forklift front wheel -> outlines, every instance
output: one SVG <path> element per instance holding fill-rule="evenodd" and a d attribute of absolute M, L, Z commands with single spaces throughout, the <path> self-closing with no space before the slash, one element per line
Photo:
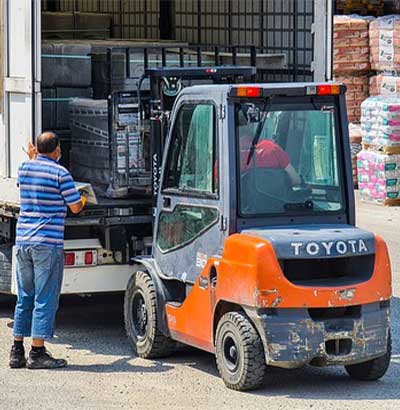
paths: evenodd
<path fill-rule="evenodd" d="M 138 270 L 131 278 L 129 282 L 125 293 L 124 312 L 124 319 L 127 336 L 136 354 L 143 358 L 153 358 L 164 357 L 172 353 L 175 346 L 175 342 L 160 332 L 157 325 L 157 311 L 158 307 L 156 290 L 154 282 L 149 274 Z"/>
<path fill-rule="evenodd" d="M 387 346 L 387 350 L 386 354 L 380 357 L 361 363 L 353 365 L 345 366 L 347 373 L 354 379 L 364 381 L 374 381 L 379 379 L 384 376 L 388 369 L 390 364 L 391 358 L 392 346 L 391 339 L 391 335 L 389 331 Z"/>
<path fill-rule="evenodd" d="M 218 323 L 216 335 L 216 361 L 219 372 L 226 386 L 231 389 L 241 391 L 254 389 L 260 386 L 264 379 L 266 371 L 266 365 L 264 351 L 262 342 L 256 330 L 250 321 L 243 313 L 237 312 L 229 312 L 222 317 Z"/>

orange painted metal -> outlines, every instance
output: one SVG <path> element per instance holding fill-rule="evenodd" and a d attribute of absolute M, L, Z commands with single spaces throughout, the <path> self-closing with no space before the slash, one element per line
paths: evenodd
<path fill-rule="evenodd" d="M 364 282 L 347 286 L 329 287 L 309 287 L 295 285 L 286 279 L 281 269 L 272 245 L 266 240 L 248 235 L 240 234 L 234 234 L 226 240 L 222 258 L 210 258 L 202 273 L 202 282 L 199 277 L 191 292 L 180 307 L 166 305 L 168 325 L 172 335 L 175 339 L 208 351 L 213 351 L 213 320 L 215 308 L 220 301 L 230 302 L 239 305 L 260 308 L 317 308 L 340 307 L 366 304 L 390 299 L 392 294 L 391 270 L 387 247 L 382 237 L 376 236 L 376 252 L 374 269 L 371 278 Z M 210 280 L 207 287 L 200 287 L 200 283 L 204 284 L 205 278 L 209 278 L 210 270 L 213 265 L 217 271 L 217 280 L 215 288 L 211 287 Z"/>

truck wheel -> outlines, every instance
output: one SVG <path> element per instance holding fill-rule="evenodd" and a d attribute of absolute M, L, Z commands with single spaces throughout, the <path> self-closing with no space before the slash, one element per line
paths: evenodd
<path fill-rule="evenodd" d="M 390 364 L 392 347 L 391 340 L 391 334 L 389 333 L 388 341 L 388 345 L 386 354 L 378 358 L 361 363 L 353 365 L 345 366 L 347 373 L 354 379 L 364 381 L 374 381 L 379 379 L 384 376 L 388 369 Z"/>
<path fill-rule="evenodd" d="M 256 330 L 252 324 L 243 313 L 235 312 L 229 312 L 222 317 L 218 324 L 216 335 L 216 361 L 219 372 L 226 386 L 231 389 L 241 391 L 254 389 L 260 386 L 263 382 L 266 371 L 266 365 L 264 351 L 262 342 Z"/>
<path fill-rule="evenodd" d="M 157 322 L 157 297 L 155 285 L 150 275 L 146 272 L 138 271 L 131 277 L 125 293 L 124 310 L 124 317 L 126 332 L 129 340 L 136 354 L 143 358 L 156 358 L 166 356 L 172 353 L 175 346 L 175 342 L 161 333 L 158 329 Z"/>

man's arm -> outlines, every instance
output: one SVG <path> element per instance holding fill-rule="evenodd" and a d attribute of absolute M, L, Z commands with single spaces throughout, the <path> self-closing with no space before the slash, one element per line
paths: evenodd
<path fill-rule="evenodd" d="M 289 176 L 292 183 L 292 186 L 297 186 L 301 185 L 301 179 L 300 177 L 292 165 L 289 163 L 285 169 L 286 172 Z"/>
<path fill-rule="evenodd" d="M 80 202 L 74 204 L 68 205 L 68 206 L 72 213 L 77 214 L 84 208 L 87 202 L 87 200 L 85 196 L 81 196 L 80 201 Z"/>
<path fill-rule="evenodd" d="M 83 209 L 86 204 L 86 198 L 78 193 L 71 175 L 68 171 L 64 170 L 60 177 L 60 191 L 62 195 L 67 206 L 68 206 L 72 213 L 77 214 Z"/>

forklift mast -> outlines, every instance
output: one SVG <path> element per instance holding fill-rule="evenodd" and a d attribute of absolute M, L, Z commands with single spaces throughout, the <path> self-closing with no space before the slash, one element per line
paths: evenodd
<path fill-rule="evenodd" d="M 140 119 L 150 119 L 150 140 L 151 170 L 153 205 L 156 205 L 162 161 L 162 152 L 169 128 L 169 115 L 176 99 L 182 89 L 189 85 L 202 83 L 219 84 L 252 83 L 256 81 L 256 66 L 257 50 L 255 46 L 241 46 L 223 47 L 224 56 L 226 62 L 226 50 L 229 50 L 230 60 L 230 65 L 222 65 L 222 55 L 221 48 L 217 46 L 177 47 L 172 49 L 165 47 L 154 47 L 150 46 L 145 48 L 127 47 L 109 48 L 107 53 L 110 103 L 111 108 L 119 105 L 120 93 L 113 90 L 114 55 L 123 53 L 125 57 L 126 78 L 134 80 L 135 79 L 129 62 L 133 53 L 143 53 L 144 73 L 136 85 L 137 89 L 136 94 L 139 106 Z M 161 55 L 161 60 L 156 67 L 152 66 L 150 60 L 152 54 L 157 53 Z M 178 56 L 179 66 L 172 66 L 167 59 L 172 56 Z M 248 65 L 238 65 L 238 59 L 243 64 L 243 55 L 248 56 Z M 143 85 L 145 81 L 149 81 L 149 86 L 145 91 Z M 208 56 L 205 62 L 204 55 Z"/>

